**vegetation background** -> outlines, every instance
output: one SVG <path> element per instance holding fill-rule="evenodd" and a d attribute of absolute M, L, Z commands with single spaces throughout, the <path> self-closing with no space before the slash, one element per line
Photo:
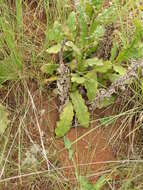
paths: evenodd
<path fill-rule="evenodd" d="M 55 190 L 59 189 L 90 190 L 117 190 L 143 190 L 143 128 L 142 124 L 143 118 L 143 64 L 142 60 L 143 54 L 143 6 L 142 1 L 138 0 L 51 0 L 0 0 L 0 146 L 0 189 L 4 190 L 15 189 L 40 189 Z"/>

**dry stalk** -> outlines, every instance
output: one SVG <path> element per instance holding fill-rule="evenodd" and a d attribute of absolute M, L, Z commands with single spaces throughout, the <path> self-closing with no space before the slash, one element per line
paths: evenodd
<path fill-rule="evenodd" d="M 69 100 L 69 93 L 70 77 L 70 71 L 67 65 L 64 63 L 63 58 L 63 48 L 64 50 L 65 41 L 63 41 L 61 49 L 59 53 L 59 62 L 60 64 L 58 70 L 59 76 L 60 76 L 58 81 L 57 82 L 58 93 L 59 95 L 60 105 L 59 112 L 61 112 L 62 111 L 64 106 Z"/>
<path fill-rule="evenodd" d="M 90 109 L 93 110 L 97 107 L 97 105 L 98 103 L 103 101 L 105 97 L 106 98 L 110 98 L 114 93 L 116 94 L 118 89 L 124 90 L 128 81 L 135 79 L 138 77 L 137 69 L 140 67 L 142 70 L 143 68 L 143 63 L 140 59 L 140 61 L 133 60 L 132 59 L 131 64 L 128 69 L 125 75 L 121 76 L 119 79 L 112 83 L 110 87 L 106 89 L 102 88 L 99 89 L 96 97 L 92 103 L 91 102 Z"/>
<path fill-rule="evenodd" d="M 67 181 L 69 179 L 67 179 L 62 175 L 63 174 L 59 172 L 56 168 L 50 161 L 47 156 L 47 155 L 43 139 L 43 134 L 38 120 L 37 109 L 34 102 L 32 95 L 28 87 L 27 88 L 29 97 L 31 101 L 33 112 L 34 110 L 34 114 L 36 121 L 37 126 L 39 133 L 40 139 L 42 151 L 42 154 L 44 158 L 45 159 L 47 164 L 47 168 L 49 172 L 51 171 L 51 167 L 56 170 L 58 175 L 59 174 L 62 178 L 63 179 Z"/>

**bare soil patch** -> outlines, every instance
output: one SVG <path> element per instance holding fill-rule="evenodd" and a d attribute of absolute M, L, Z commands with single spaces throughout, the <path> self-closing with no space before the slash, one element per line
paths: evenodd
<path fill-rule="evenodd" d="M 77 169 L 79 175 L 87 176 L 87 175 L 91 176 L 102 170 L 104 170 L 106 161 L 110 161 L 115 160 L 112 150 L 109 144 L 105 133 L 102 127 L 97 128 L 98 124 L 97 122 L 92 123 L 88 130 L 81 127 L 71 128 L 71 129 L 66 136 L 70 141 L 73 145 L 72 144 L 73 154 L 73 161 L 70 160 L 68 151 L 64 147 L 64 138 L 56 139 L 54 132 L 58 118 L 59 118 L 57 96 L 56 98 L 54 94 L 49 97 L 45 95 L 40 95 L 38 90 L 37 90 L 31 94 L 33 94 L 35 106 L 36 106 L 38 119 L 41 129 L 43 133 L 43 139 L 47 139 L 54 138 L 55 143 L 55 147 L 57 148 L 60 166 L 67 168 L 63 172 L 66 178 L 75 180 L 76 178 L 75 173 Z M 28 122 L 27 128 L 34 142 L 37 141 L 39 144 L 39 134 L 35 119 L 32 113 L 31 118 L 32 123 Z M 95 179 L 93 176 L 91 179 Z M 46 143 L 46 141 L 43 142 Z M 46 145 L 49 146 L 49 144 Z M 101 118 L 101 113 L 100 116 Z M 97 115 L 96 118 L 97 120 Z M 99 110 L 98 111 L 99 114 Z"/>

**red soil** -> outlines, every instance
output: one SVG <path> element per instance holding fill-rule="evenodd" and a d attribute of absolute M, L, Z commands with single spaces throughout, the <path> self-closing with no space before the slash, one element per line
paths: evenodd
<path fill-rule="evenodd" d="M 48 139 L 51 137 L 55 139 L 56 146 L 59 151 L 59 158 L 61 167 L 65 167 L 64 174 L 67 178 L 71 179 L 75 179 L 75 166 L 76 166 L 80 175 L 89 176 L 96 175 L 96 173 L 104 170 L 106 165 L 104 162 L 109 161 L 115 160 L 112 151 L 102 127 L 97 128 L 98 124 L 97 122 L 92 124 L 87 130 L 81 127 L 76 128 L 72 128 L 66 135 L 72 144 L 72 142 L 76 141 L 78 142 L 73 143 L 72 147 L 73 153 L 73 161 L 69 160 L 69 155 L 68 151 L 64 147 L 64 138 L 56 139 L 54 132 L 56 125 L 56 123 L 59 117 L 57 101 L 54 97 L 49 99 L 45 96 L 41 97 L 36 92 L 34 100 L 38 113 L 38 118 L 41 129 L 42 130 L 44 139 Z M 39 141 L 39 133 L 35 122 L 33 122 L 31 126 L 30 122 L 28 125 L 28 129 L 34 141 Z M 33 117 L 32 121 L 35 121 L 34 115 Z M 94 178 L 89 178 L 94 180 L 96 178 L 92 177 Z M 41 114 L 39 113 L 44 112 Z"/>

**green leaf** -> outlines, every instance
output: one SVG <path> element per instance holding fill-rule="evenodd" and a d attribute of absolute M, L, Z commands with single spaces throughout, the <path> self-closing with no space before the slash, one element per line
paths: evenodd
<path fill-rule="evenodd" d="M 74 70 L 74 72 L 77 68 L 77 60 L 75 59 L 74 58 L 71 62 L 67 63 L 72 71 Z"/>
<path fill-rule="evenodd" d="M 105 30 L 104 26 L 100 25 L 98 25 L 93 33 L 92 35 L 91 33 L 91 37 L 94 37 L 98 42 L 99 40 L 104 34 Z"/>
<path fill-rule="evenodd" d="M 1 13 L 0 20 L 0 32 L 1 30 L 0 40 L 3 41 L 3 45 L 2 50 L 6 51 L 7 53 L 5 54 L 9 55 L 11 66 L 13 63 L 13 67 L 15 68 L 15 71 L 19 72 L 22 68 L 23 64 L 22 64 L 23 62 L 21 53 L 20 53 L 22 49 L 17 47 L 16 37 L 16 33 L 10 18 L 11 18 L 10 14 L 9 13 L 3 17 Z M 9 64 L 9 68 L 6 70 L 11 69 Z M 1 1 L 0 4 L 2 4 L 1 2 L 3 1 Z"/>
<path fill-rule="evenodd" d="M 105 61 L 104 60 L 103 65 L 99 66 L 94 66 L 94 68 L 96 72 L 105 73 L 109 70 L 112 69 L 112 62 L 110 61 Z"/>
<path fill-rule="evenodd" d="M 104 98 L 104 100 L 102 101 L 97 103 L 97 107 L 100 109 L 108 106 L 114 103 L 114 99 L 116 99 L 112 96 L 109 98 Z"/>
<path fill-rule="evenodd" d="M 141 86 L 140 87 L 143 95 L 143 79 L 141 79 Z"/>
<path fill-rule="evenodd" d="M 118 74 L 115 73 L 111 74 L 113 73 L 108 73 L 107 75 L 108 79 L 112 82 L 114 82 L 120 78 L 121 76 Z"/>
<path fill-rule="evenodd" d="M 86 13 L 85 7 L 86 8 L 81 2 L 80 0 L 80 2 L 76 7 L 78 15 L 78 20 L 80 28 L 80 39 L 81 45 L 82 47 L 86 45 L 87 41 L 88 33 L 88 15 Z"/>
<path fill-rule="evenodd" d="M 104 66 L 103 60 L 99 59 L 96 57 L 92 58 L 86 59 L 84 63 L 85 67 L 91 66 L 89 67 L 98 66 Z"/>
<path fill-rule="evenodd" d="M 72 82 L 76 82 L 78 84 L 83 84 L 85 82 L 85 78 L 83 77 L 81 77 L 77 74 L 72 74 L 71 79 Z"/>
<path fill-rule="evenodd" d="M 61 45 L 59 44 L 55 45 L 54 45 L 46 50 L 49 54 L 58 54 L 56 53 L 60 52 L 61 48 Z"/>
<path fill-rule="evenodd" d="M 85 104 L 84 100 L 81 95 L 80 95 L 78 91 L 71 93 L 70 96 L 71 97 L 75 112 L 76 112 L 76 116 L 79 122 L 83 127 L 88 128 L 89 124 L 90 117 L 89 114 L 87 106 Z"/>
<path fill-rule="evenodd" d="M 97 81 L 97 73 L 96 75 L 95 71 L 91 71 L 87 73 L 85 77 L 86 77 L 87 80 L 86 80 L 85 84 L 84 84 L 87 91 L 87 95 L 89 100 L 92 101 L 93 101 L 97 93 L 98 82 Z"/>
<path fill-rule="evenodd" d="M 100 123 L 105 126 L 107 126 L 111 124 L 115 121 L 114 117 L 110 116 L 111 117 L 104 117 L 99 119 Z"/>
<path fill-rule="evenodd" d="M 50 64 L 45 64 L 41 67 L 41 71 L 44 73 L 52 75 L 54 71 L 58 68 L 58 64 L 48 63 Z"/>
<path fill-rule="evenodd" d="M 136 45 L 138 45 L 138 43 L 140 43 L 143 36 L 143 29 L 142 24 L 139 19 L 136 19 L 135 21 L 136 29 L 134 34 L 133 39 L 131 43 L 131 45 L 132 47 Z"/>
<path fill-rule="evenodd" d="M 113 68 L 114 70 L 115 71 L 121 75 L 124 75 L 126 73 L 126 69 L 120 65 L 115 64 L 114 66 L 113 64 Z"/>
<path fill-rule="evenodd" d="M 131 47 L 131 46 L 127 48 L 123 48 L 120 52 L 116 59 L 117 64 L 118 63 L 121 63 L 123 61 L 127 61 L 132 58 L 136 58 L 138 50 L 137 52 L 137 49 L 135 47 Z"/>
<path fill-rule="evenodd" d="M 72 149 L 72 145 L 69 139 L 65 136 L 64 137 L 64 142 L 65 148 L 69 150 L 71 147 Z"/>
<path fill-rule="evenodd" d="M 97 10 L 101 9 L 102 6 L 105 0 L 91 0 L 90 2 L 93 4 L 93 7 L 94 5 Z"/>
<path fill-rule="evenodd" d="M 97 39 L 101 38 L 104 34 L 105 30 L 104 26 L 100 25 L 99 24 L 96 28 L 96 30 L 94 32 L 96 39 Z"/>
<path fill-rule="evenodd" d="M 69 139 L 65 136 L 64 137 L 64 143 L 65 147 L 68 151 L 69 155 L 69 159 L 72 160 L 73 156 L 72 144 L 71 143 Z"/>
<path fill-rule="evenodd" d="M 73 116 L 74 116 L 73 107 L 71 102 L 68 102 L 66 106 L 64 107 L 63 111 L 60 116 L 60 121 L 57 122 L 57 126 L 55 130 L 55 132 L 57 137 L 63 137 L 69 130 L 72 124 Z"/>
<path fill-rule="evenodd" d="M 71 149 L 69 149 L 69 160 L 72 160 L 73 158 L 73 150 Z"/>
<path fill-rule="evenodd" d="M 62 41 L 64 37 L 64 35 L 61 24 L 57 21 L 55 21 L 54 24 L 53 28 L 49 30 L 48 35 L 48 40 L 50 41 L 54 41 L 58 43 Z"/>
<path fill-rule="evenodd" d="M 82 190 L 94 190 L 93 185 L 89 183 L 85 177 L 83 176 L 79 176 L 78 179 L 79 182 Z"/>
<path fill-rule="evenodd" d="M 110 59 L 111 62 L 114 61 L 118 53 L 118 47 L 117 43 L 113 43 L 113 48 L 112 46 Z"/>
<path fill-rule="evenodd" d="M 141 43 L 139 43 L 138 47 L 137 56 L 138 60 L 139 59 L 143 57 L 143 44 Z"/>
<path fill-rule="evenodd" d="M 45 84 L 48 83 L 54 82 L 55 81 L 59 79 L 59 77 L 57 76 L 52 76 L 48 78 L 43 81 Z"/>
<path fill-rule="evenodd" d="M 96 19 L 99 23 L 103 23 L 104 25 L 107 24 L 111 23 L 117 19 L 116 9 L 117 10 L 115 7 L 116 6 L 112 6 L 110 7 L 105 9 L 98 15 Z"/>
<path fill-rule="evenodd" d="M 80 49 L 71 41 L 67 41 L 66 44 L 67 46 L 72 48 L 72 49 L 77 55 L 81 55 Z"/>
<path fill-rule="evenodd" d="M 105 176 L 101 176 L 98 180 L 94 186 L 94 190 L 101 190 L 101 189 L 106 183 L 109 179 L 106 179 Z"/>
<path fill-rule="evenodd" d="M 120 52 L 117 58 L 116 57 L 116 62 L 118 63 L 123 61 L 127 61 L 132 58 L 134 58 L 138 59 L 140 57 L 141 49 L 139 48 L 141 40 L 143 34 L 143 30 L 142 25 L 138 19 L 135 24 L 136 24 L 136 29 L 132 38 L 132 40 L 130 44 L 129 43 L 127 47 L 123 47 L 123 48 Z"/>
<path fill-rule="evenodd" d="M 6 110 L 0 103 L 0 135 L 4 135 L 3 134 L 5 131 L 9 122 L 7 116 L 8 115 Z"/>
<path fill-rule="evenodd" d="M 86 1 L 85 5 L 86 9 L 86 13 L 91 19 L 91 17 L 93 13 L 93 3 L 92 5 L 91 1 Z"/>
<path fill-rule="evenodd" d="M 0 61 L 0 84 L 1 84 L 9 80 L 16 80 L 19 76 L 18 77 L 18 72 L 17 68 L 15 64 L 11 63 L 11 59 L 9 58 L 6 59 L 2 61 Z"/>
<path fill-rule="evenodd" d="M 69 14 L 67 22 L 69 28 L 73 34 L 74 34 L 74 33 L 76 30 L 76 13 L 73 11 Z"/>

